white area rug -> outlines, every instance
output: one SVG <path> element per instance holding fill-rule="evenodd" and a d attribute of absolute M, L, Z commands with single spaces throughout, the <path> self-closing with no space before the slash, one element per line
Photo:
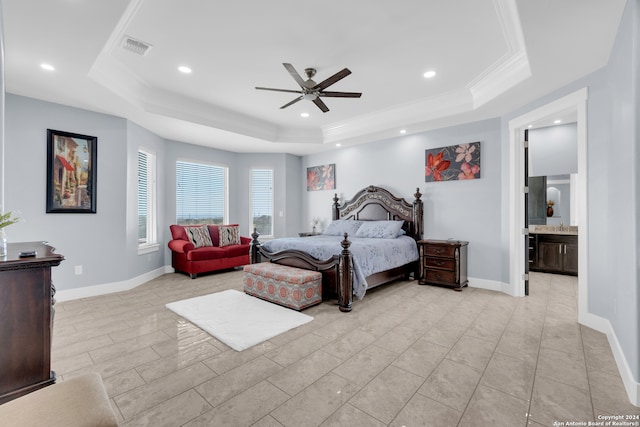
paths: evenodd
<path fill-rule="evenodd" d="M 221 292 L 166 304 L 167 308 L 188 320 L 237 351 L 241 351 L 296 327 L 312 321 L 313 317 L 301 313 L 260 299 L 235 290 L 227 290 Z"/>

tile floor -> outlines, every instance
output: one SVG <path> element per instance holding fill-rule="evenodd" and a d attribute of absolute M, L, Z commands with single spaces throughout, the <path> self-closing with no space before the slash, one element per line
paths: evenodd
<path fill-rule="evenodd" d="M 168 274 L 126 292 L 56 304 L 52 366 L 62 381 L 85 372 L 100 372 L 121 426 L 369 426 L 552 426 L 555 421 L 592 421 L 600 415 L 640 414 L 640 409 L 629 404 L 605 335 L 577 324 L 576 278 L 533 273 L 529 298 L 514 298 L 497 292 L 468 288 L 459 293 L 449 289 L 419 285 L 413 281 L 399 282 L 370 291 L 362 302 L 356 302 L 351 313 L 341 313 L 331 301 L 304 311 L 315 318 L 312 322 L 242 352 L 235 351 L 164 308 L 165 303 L 228 289 L 242 289 L 242 271 L 230 271 L 191 279 L 181 274 Z"/>

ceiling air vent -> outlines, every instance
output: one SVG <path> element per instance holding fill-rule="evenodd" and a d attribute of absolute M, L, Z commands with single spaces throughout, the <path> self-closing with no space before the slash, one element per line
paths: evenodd
<path fill-rule="evenodd" d="M 139 55 L 144 56 L 152 46 L 146 43 L 132 38 L 125 35 L 123 42 L 123 48 Z"/>

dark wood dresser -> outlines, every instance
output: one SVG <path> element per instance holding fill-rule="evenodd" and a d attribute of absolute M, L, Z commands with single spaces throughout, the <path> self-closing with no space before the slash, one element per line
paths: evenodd
<path fill-rule="evenodd" d="M 463 287 L 468 286 L 467 269 L 467 250 L 468 242 L 455 240 L 422 240 L 418 242 L 420 253 L 420 276 L 419 283 L 424 284 L 439 285 L 452 287 L 457 291 L 461 291 Z"/>
<path fill-rule="evenodd" d="M 43 242 L 8 243 L 7 256 L 0 258 L 0 404 L 54 383 L 56 374 L 51 371 L 51 344 L 54 310 L 53 306 L 55 290 L 51 280 L 51 268 L 60 264 L 64 257 L 54 253 L 54 248 Z M 37 251 L 36 256 L 22 258 L 18 255 L 23 251 Z"/>

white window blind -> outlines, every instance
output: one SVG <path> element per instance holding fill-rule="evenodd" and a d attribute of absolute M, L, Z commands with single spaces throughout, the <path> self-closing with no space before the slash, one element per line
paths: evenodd
<path fill-rule="evenodd" d="M 156 201 L 155 172 L 155 154 L 142 150 L 138 150 L 138 246 L 145 246 L 154 245 L 157 243 L 156 222 L 156 214 L 157 210 Z"/>
<path fill-rule="evenodd" d="M 181 161 L 176 161 L 176 220 L 178 224 L 186 225 L 191 224 L 222 224 L 226 221 L 227 167 Z"/>
<path fill-rule="evenodd" d="M 251 169 L 250 173 L 251 193 L 251 232 L 255 227 L 261 236 L 273 236 L 273 169 Z"/>

